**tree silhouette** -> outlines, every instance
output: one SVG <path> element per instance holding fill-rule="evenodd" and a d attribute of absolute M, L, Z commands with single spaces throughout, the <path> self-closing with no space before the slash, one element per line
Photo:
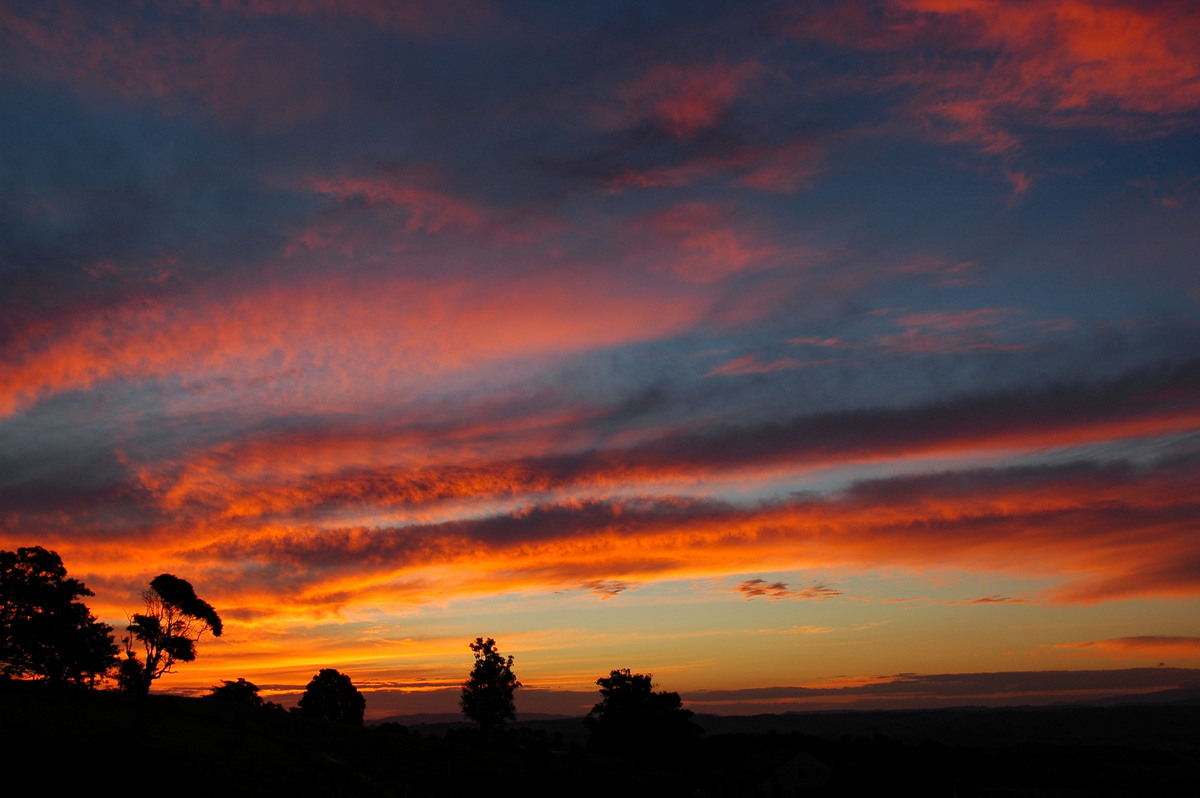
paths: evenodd
<path fill-rule="evenodd" d="M 78 598 L 95 595 L 81 581 L 66 577 L 66 570 L 58 554 L 39 546 L 18 548 L 16 552 L 0 550 L 0 672 L 9 677 L 38 679 L 57 684 L 76 684 L 94 686 L 96 678 L 115 666 L 117 649 L 111 635 L 112 627 L 98 621 Z"/>
<path fill-rule="evenodd" d="M 302 713 L 327 720 L 362 726 L 364 720 L 365 700 L 358 690 L 354 687 L 350 678 L 335 669 L 321 669 L 308 684 L 304 694 L 298 703 L 298 708 Z"/>
<path fill-rule="evenodd" d="M 611 670 L 609 677 L 598 678 L 602 700 L 593 707 L 584 720 L 592 745 L 598 748 L 634 754 L 657 751 L 681 745 L 695 738 L 702 730 L 690 720 L 693 713 L 683 707 L 679 693 L 653 690 L 652 675 L 633 674 L 629 669 Z"/>
<path fill-rule="evenodd" d="M 239 677 L 236 681 L 228 680 L 223 680 L 221 685 L 210 688 L 210 693 L 204 698 L 227 702 L 241 704 L 258 708 L 263 706 L 263 700 L 259 695 L 259 687 L 243 678 Z"/>
<path fill-rule="evenodd" d="M 176 662 L 192 662 L 196 656 L 195 643 L 210 629 L 214 636 L 221 636 L 223 629 L 222 622 L 212 605 L 198 598 L 190 582 L 169 574 L 160 574 L 151 581 L 149 590 L 142 593 L 146 611 L 133 615 L 128 630 L 130 634 L 126 639 L 126 660 L 121 663 L 118 679 L 123 688 L 146 695 L 155 679 L 173 671 Z M 139 660 L 134 650 L 134 639 L 141 642 L 145 660 Z"/>
<path fill-rule="evenodd" d="M 477 638 L 469 645 L 475 656 L 475 663 L 468 679 L 462 686 L 461 705 L 462 713 L 478 724 L 481 730 L 488 739 L 508 721 L 515 717 L 514 693 L 521 685 L 513 673 L 513 657 L 504 658 L 497 650 L 494 639 Z"/>

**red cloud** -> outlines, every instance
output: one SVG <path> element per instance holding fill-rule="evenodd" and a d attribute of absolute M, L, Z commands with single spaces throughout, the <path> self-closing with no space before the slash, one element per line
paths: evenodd
<path fill-rule="evenodd" d="M 929 134 L 953 142 L 971 143 L 988 153 L 1008 153 L 1020 145 L 1008 122 L 1012 117 L 1047 125 L 1075 124 L 1108 127 L 1130 132 L 1156 133 L 1200 107 L 1200 15 L 1194 5 L 1165 2 L 1062 0 L 892 0 L 881 5 L 839 4 L 833 11 L 810 14 L 792 28 L 795 36 L 823 38 L 851 48 L 897 53 L 900 66 L 890 63 L 886 84 L 916 89 L 910 108 Z M 1029 188 L 1029 176 L 1013 171 L 1011 179 L 1017 194 Z"/>
<path fill-rule="evenodd" d="M 907 410 L 828 414 L 757 426 L 742 426 L 699 434 L 661 432 L 640 444 L 595 450 L 586 431 L 584 409 L 550 415 L 536 408 L 521 413 L 508 406 L 467 408 L 471 423 L 450 422 L 435 415 L 408 417 L 406 425 L 381 426 L 377 423 L 298 429 L 186 452 L 176 461 L 133 463 L 143 497 L 173 516 L 246 521 L 256 519 L 306 522 L 315 518 L 406 518 L 450 515 L 450 507 L 470 502 L 474 509 L 511 498 L 667 488 L 703 480 L 772 478 L 817 467 L 962 453 L 1088 444 L 1142 435 L 1163 435 L 1194 429 L 1200 422 L 1190 377 L 1186 373 L 1121 380 L 1101 387 L 1060 388 L 1025 396 L 1014 395 L 964 400 Z M 1030 472 L 1015 480 L 1014 506 L 1031 500 L 1037 490 L 1052 498 L 1065 481 L 1115 501 L 1150 501 L 1167 508 L 1186 495 L 1190 471 L 1185 468 L 1180 479 L 1138 489 L 1138 475 L 1122 471 Z M 870 483 L 855 490 L 869 504 L 891 505 L 937 488 L 940 502 L 958 502 L 955 480 Z M 1059 595 L 1083 601 L 1144 587 L 1089 579 L 1079 590 L 1065 583 Z M 1188 562 L 1174 559 L 1162 567 L 1184 569 Z M 1162 573 L 1165 582 L 1179 582 L 1180 574 Z M 570 454 L 562 450 L 568 442 L 582 450 Z"/>
<path fill-rule="evenodd" d="M 1019 2 L 995 0 L 901 0 L 898 6 L 919 13 L 930 26 L 953 36 L 958 49 L 983 48 L 1005 56 L 1001 77 L 985 86 L 995 95 L 990 99 L 1059 111 L 1104 110 L 1111 107 L 1143 113 L 1168 114 L 1192 111 L 1200 105 L 1200 18 L 1195 9 L 1175 3 L 1093 2 L 1082 0 L 1038 0 Z"/>
<path fill-rule="evenodd" d="M 639 77 L 619 87 L 616 93 L 623 106 L 623 124 L 630 127 L 644 120 L 651 121 L 678 137 L 689 137 L 716 124 L 741 93 L 742 89 L 763 70 L 759 64 L 751 62 L 730 66 L 722 61 L 713 63 L 684 65 L 666 63 L 653 66 Z"/>

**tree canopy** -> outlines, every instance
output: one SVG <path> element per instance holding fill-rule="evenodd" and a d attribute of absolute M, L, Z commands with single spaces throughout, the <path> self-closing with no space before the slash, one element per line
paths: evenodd
<path fill-rule="evenodd" d="M 477 638 L 469 645 L 475 656 L 475 662 L 468 679 L 462 686 L 460 705 L 464 715 L 477 723 L 485 734 L 489 736 L 515 717 L 514 691 L 521 686 L 512 669 L 514 660 L 511 655 L 506 659 L 498 652 L 494 639 Z"/>
<path fill-rule="evenodd" d="M 591 742 L 595 747 L 631 753 L 646 752 L 684 743 L 701 734 L 701 729 L 690 720 L 693 713 L 683 707 L 681 698 L 677 692 L 653 691 L 652 675 L 632 673 L 628 668 L 610 671 L 609 676 L 597 679 L 602 699 L 587 715 L 584 722 L 590 734 Z"/>
<path fill-rule="evenodd" d="M 298 708 L 302 713 L 327 720 L 362 726 L 364 720 L 365 700 L 359 691 L 354 686 L 349 676 L 342 674 L 335 669 L 321 669 L 308 684 L 298 704 Z"/>
<path fill-rule="evenodd" d="M 94 684 L 96 679 L 117 664 L 117 648 L 111 636 L 112 627 L 97 620 L 78 598 L 95 595 L 80 580 L 66 577 L 66 569 L 57 553 L 38 546 L 19 548 L 15 551 L 0 551 L 0 673 L 10 677 L 39 679 L 58 684 Z"/>
<path fill-rule="evenodd" d="M 212 605 L 198 598 L 190 582 L 169 574 L 160 574 L 151 581 L 150 588 L 142 594 L 145 605 L 144 613 L 133 614 L 128 630 L 131 636 L 126 639 L 126 659 L 121 665 L 119 679 L 123 688 L 136 692 L 147 693 L 152 682 L 166 673 L 173 672 L 176 662 L 192 662 L 196 657 L 196 643 L 204 633 L 211 630 L 214 636 L 221 636 L 223 629 L 222 622 Z M 133 649 L 133 639 L 141 641 L 144 659 L 139 661 Z"/>
<path fill-rule="evenodd" d="M 210 688 L 209 694 L 205 698 L 219 701 L 239 704 L 256 707 L 262 707 L 264 703 L 259 693 L 259 687 L 240 676 L 236 681 L 232 680 L 221 680 L 223 684 Z"/>

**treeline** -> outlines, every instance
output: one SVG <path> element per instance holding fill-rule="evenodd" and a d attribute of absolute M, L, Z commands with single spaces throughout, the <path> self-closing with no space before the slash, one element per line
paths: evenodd
<path fill-rule="evenodd" d="M 196 644 L 207 632 L 220 637 L 224 626 L 215 608 L 198 596 L 190 582 L 170 574 L 157 575 L 142 594 L 143 608 L 132 614 L 119 647 L 111 626 L 97 620 L 81 599 L 95 594 L 80 581 L 69 577 L 59 555 L 38 545 L 0 552 L 0 678 L 44 681 L 52 685 L 93 689 L 113 681 L 120 690 L 140 696 L 142 707 L 154 681 L 196 657 Z M 601 698 L 584 719 L 592 744 L 601 750 L 632 751 L 693 739 L 702 733 L 676 692 L 655 691 L 651 676 L 618 668 L 597 679 Z M 514 672 L 514 656 L 502 656 L 494 639 L 481 637 L 468 644 L 476 661 L 461 688 L 460 707 L 464 715 L 477 724 L 485 741 L 493 741 L 515 717 L 515 691 L 522 686 Z M 321 669 L 307 685 L 295 711 L 329 721 L 362 726 L 366 701 L 348 676 L 332 668 Z M 263 699 L 256 685 L 240 677 L 212 687 L 206 698 L 280 712 L 283 707 Z"/>

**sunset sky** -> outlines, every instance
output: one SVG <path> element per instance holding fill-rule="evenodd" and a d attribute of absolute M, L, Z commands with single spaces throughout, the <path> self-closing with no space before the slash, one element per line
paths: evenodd
<path fill-rule="evenodd" d="M 242 676 L 274 690 L 302 687 L 319 668 L 336 667 L 370 692 L 367 712 L 456 710 L 450 690 L 471 668 L 471 639 L 489 635 L 516 660 L 519 711 L 587 711 L 597 677 L 621 666 L 648 673 L 699 711 L 774 711 L 853 699 L 892 707 L 911 697 L 965 704 L 1162 689 L 1200 676 L 1200 636 L 1200 4 L 1178 0 L 896 0 L 836 2 L 490 2 L 486 0 L 192 0 L 101 3 L 10 0 L 0 5 L 0 548 L 45 545 L 96 593 L 88 606 L 120 630 L 152 576 L 166 571 L 189 580 L 225 619 L 225 634 L 155 689 L 187 690 Z"/>

